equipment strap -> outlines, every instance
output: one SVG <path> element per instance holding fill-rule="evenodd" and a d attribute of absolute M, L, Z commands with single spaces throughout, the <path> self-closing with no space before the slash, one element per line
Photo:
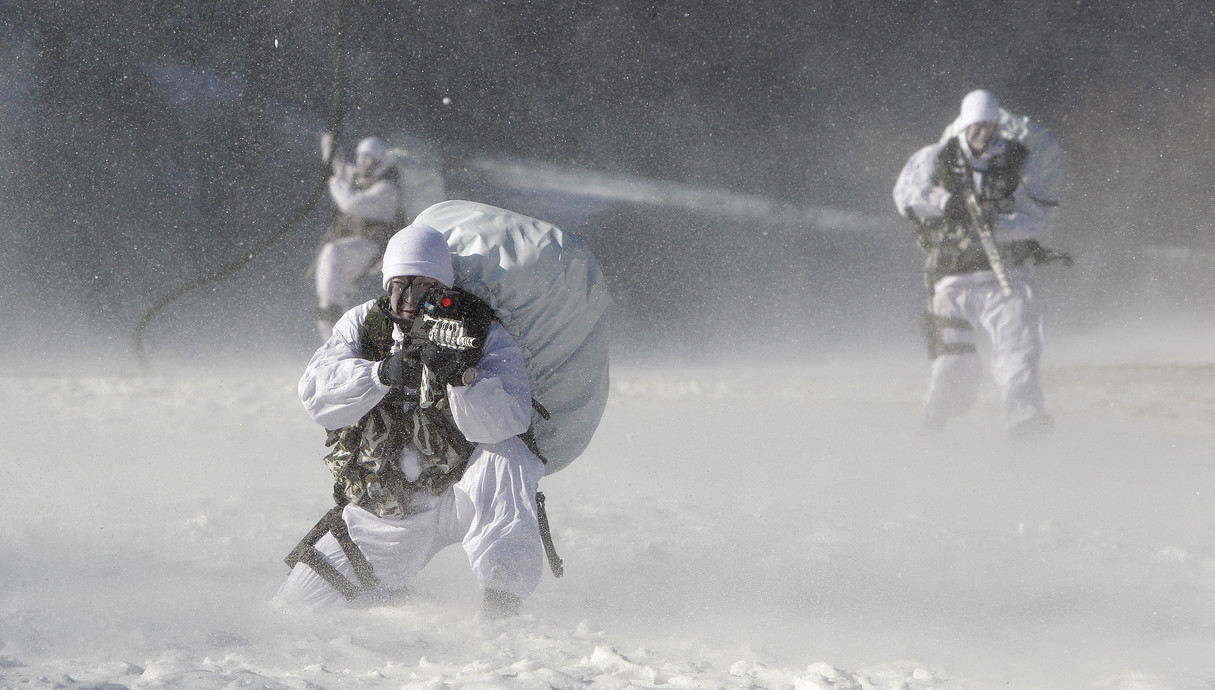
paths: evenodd
<path fill-rule="evenodd" d="M 950 343 L 939 343 L 937 347 L 937 355 L 969 354 L 977 352 L 975 343 Z"/>
<path fill-rule="evenodd" d="M 969 354 L 977 351 L 974 342 L 948 342 L 943 340 L 942 331 L 949 329 L 968 331 L 973 330 L 972 323 L 961 317 L 941 316 L 933 314 L 936 326 L 938 341 L 936 345 L 937 355 Z"/>
<path fill-rule="evenodd" d="M 335 506 L 326 513 L 287 556 L 284 560 L 289 568 L 294 568 L 297 563 L 304 563 L 324 579 L 349 601 L 353 601 L 370 592 L 378 591 L 381 586 L 372 566 L 352 538 L 342 517 L 343 506 Z M 559 578 L 564 575 L 563 562 L 555 548 L 545 506 L 545 495 L 538 491 L 536 496 L 539 530 L 546 557 L 554 577 Z M 353 568 L 360 584 L 353 583 L 328 562 L 315 546 L 326 533 L 333 534 Z"/>
<path fill-rule="evenodd" d="M 968 354 L 977 352 L 974 342 L 949 342 L 944 340 L 942 331 L 946 329 L 969 331 L 974 328 L 965 318 L 940 316 L 928 311 L 923 314 L 921 322 L 921 332 L 926 343 L 929 359 L 933 360 L 942 355 Z"/>
<path fill-rule="evenodd" d="M 947 317 L 939 316 L 934 314 L 933 316 L 936 322 L 938 329 L 951 328 L 959 330 L 972 330 L 972 326 L 969 321 L 961 317 Z"/>
<path fill-rule="evenodd" d="M 379 581 L 374 573 L 374 569 L 350 536 L 347 526 L 341 516 L 343 510 L 343 506 L 335 506 L 324 515 L 284 560 L 290 569 L 301 562 L 310 567 L 345 597 L 350 602 L 362 595 L 379 587 Z M 353 583 L 332 566 L 315 547 L 319 540 L 327 533 L 333 534 L 353 568 L 360 584 Z"/>
<path fill-rule="evenodd" d="M 538 492 L 536 497 L 538 509 L 538 519 L 540 532 L 547 559 L 554 577 L 559 578 L 563 576 L 563 562 L 556 552 L 552 538 L 551 531 L 545 508 L 545 497 L 542 492 Z"/>
<path fill-rule="evenodd" d="M 1038 205 L 1047 208 L 1054 208 L 1059 206 L 1059 202 L 1057 201 L 1039 199 L 1033 195 L 1026 192 L 1029 199 Z"/>

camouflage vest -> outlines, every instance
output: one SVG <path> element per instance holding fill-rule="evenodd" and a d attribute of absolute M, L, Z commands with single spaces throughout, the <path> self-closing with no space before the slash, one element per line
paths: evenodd
<path fill-rule="evenodd" d="M 394 389 L 356 424 L 328 432 L 326 444 L 334 449 L 324 458 L 335 479 L 334 498 L 339 505 L 352 503 L 384 518 L 402 518 L 411 514 L 411 495 L 422 492 L 438 495 L 460 480 L 476 444 L 467 440 L 459 430 L 451 413 L 443 386 L 430 387 L 442 397 L 420 404 L 419 394 Z M 384 296 L 377 301 L 364 320 L 358 336 L 362 358 L 379 361 L 387 357 L 393 344 L 393 322 L 387 317 L 388 297 Z M 407 447 L 415 452 L 421 466 L 421 475 L 414 481 L 409 481 L 400 468 L 399 457 Z"/>
<path fill-rule="evenodd" d="M 943 276 L 989 270 L 991 266 L 978 238 L 968 222 L 952 222 L 942 218 L 928 221 L 921 227 L 920 246 L 926 255 L 925 272 L 929 288 Z M 1030 151 L 1018 141 L 1006 141 L 1004 151 L 990 159 L 987 170 L 982 173 L 982 185 L 977 198 L 995 213 L 1010 213 L 1013 209 L 1013 194 L 1020 184 L 1022 169 Z M 952 137 L 938 154 L 934 183 L 946 189 L 959 189 L 973 185 L 973 170 L 966 160 L 957 137 Z M 1000 244 L 1001 257 L 1007 267 L 1018 265 L 1030 257 L 1030 242 L 1013 242 Z"/>

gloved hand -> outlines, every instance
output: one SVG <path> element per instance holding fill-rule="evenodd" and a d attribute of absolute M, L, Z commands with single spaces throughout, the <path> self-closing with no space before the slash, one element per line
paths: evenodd
<path fill-rule="evenodd" d="M 427 341 L 420 346 L 420 359 L 433 374 L 435 378 L 440 384 L 457 386 L 464 385 L 461 379 L 465 369 L 469 368 L 463 352 L 455 349 L 442 347 L 432 342 Z"/>
<path fill-rule="evenodd" d="M 948 221 L 958 223 L 970 222 L 970 215 L 963 194 L 959 192 L 952 195 L 947 202 L 944 211 L 944 218 Z"/>
<path fill-rule="evenodd" d="M 410 345 L 381 361 L 377 369 L 377 373 L 381 382 L 388 386 L 416 389 L 420 387 L 422 371 L 422 361 L 420 357 L 420 348 L 414 345 Z"/>

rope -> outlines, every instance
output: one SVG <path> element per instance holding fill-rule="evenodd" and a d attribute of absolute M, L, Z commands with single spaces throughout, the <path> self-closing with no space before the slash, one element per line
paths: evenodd
<path fill-rule="evenodd" d="M 147 328 L 155 316 L 167 306 L 189 292 L 233 274 L 288 234 L 310 213 L 326 190 L 334 153 L 338 148 L 345 109 L 343 78 L 345 66 L 344 47 L 343 0 L 334 0 L 334 50 L 333 107 L 328 125 L 328 131 L 333 133 L 333 144 L 320 172 L 318 181 L 305 201 L 274 231 L 263 237 L 251 249 L 208 274 L 178 286 L 157 300 L 142 316 L 134 331 L 134 353 L 142 366 L 148 367 L 144 346 L 144 336 Z"/>

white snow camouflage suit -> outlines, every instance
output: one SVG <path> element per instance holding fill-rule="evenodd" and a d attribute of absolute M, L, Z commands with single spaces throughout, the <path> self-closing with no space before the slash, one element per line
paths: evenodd
<path fill-rule="evenodd" d="M 926 420 L 937 424 L 968 411 L 977 399 L 983 371 L 974 346 L 974 329 L 983 328 L 992 342 L 992 372 L 1003 403 L 1005 428 L 1013 429 L 1032 420 L 1047 419 L 1039 375 L 1045 306 L 1032 281 L 1029 267 L 1005 263 L 1013 294 L 1005 296 L 993 270 L 958 272 L 931 279 L 931 311 L 945 326 L 940 330 L 941 341 L 949 347 L 933 360 L 924 409 Z M 951 194 L 936 183 L 940 156 L 950 142 L 928 145 L 911 156 L 898 178 L 892 194 L 899 213 L 926 223 L 940 222 Z M 992 227 L 997 244 L 1041 239 L 1047 227 L 1048 208 L 1034 199 L 1049 199 L 1031 154 L 1023 162 L 1020 183 L 1011 194 L 1012 205 L 994 216 Z M 976 194 L 981 192 L 988 163 L 1010 145 L 1001 136 L 976 157 L 971 151 L 962 133 L 956 139 L 959 154 L 971 171 Z"/>
<path fill-rule="evenodd" d="M 412 513 L 402 519 L 381 518 L 355 505 L 346 505 L 341 515 L 354 542 L 370 563 L 384 590 L 404 589 L 433 556 L 446 546 L 462 542 L 479 585 L 525 598 L 537 587 L 543 568 L 544 553 L 539 528 L 536 494 L 545 467 L 518 436 L 527 430 L 531 419 L 531 394 L 521 348 L 499 323 L 492 323 L 473 385 L 447 387 L 447 396 L 455 422 L 465 437 L 477 444 L 462 480 L 436 496 L 424 491 L 413 494 Z M 333 336 L 315 352 L 299 384 L 300 397 L 313 419 L 329 430 L 355 424 L 391 390 L 377 378 L 378 362 L 360 358 L 359 334 L 363 321 L 374 306 L 374 299 L 347 312 L 335 326 Z M 297 563 L 275 597 L 282 603 L 311 606 L 345 605 L 344 597 L 305 563 Z M 351 582 L 357 581 L 354 568 L 331 533 L 315 546 L 327 561 Z M 400 467 L 408 479 L 417 479 L 420 468 L 416 453 L 408 447 L 401 454 Z M 394 352 L 404 340 L 399 327 L 393 326 Z"/>

